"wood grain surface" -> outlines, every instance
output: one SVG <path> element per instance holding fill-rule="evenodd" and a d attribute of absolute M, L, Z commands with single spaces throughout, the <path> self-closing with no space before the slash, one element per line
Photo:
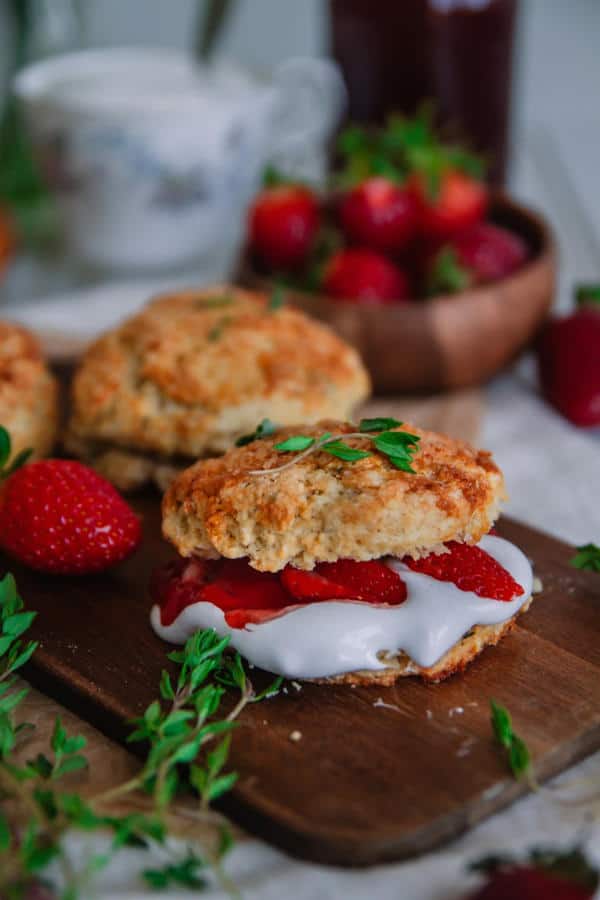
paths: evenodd
<path fill-rule="evenodd" d="M 231 763 L 240 772 L 240 780 L 222 809 L 247 829 L 301 857 L 344 865 L 363 865 L 410 856 L 435 847 L 516 798 L 527 789 L 512 779 L 491 736 L 488 701 L 492 696 L 511 710 L 516 728 L 532 749 L 538 777 L 542 780 L 600 746 L 600 578 L 568 567 L 569 547 L 507 520 L 500 529 L 531 555 L 545 588 L 514 632 L 496 648 L 487 650 L 464 674 L 435 687 L 407 678 L 390 688 L 290 685 L 276 697 L 245 711 L 233 741 Z M 31 682 L 118 741 L 128 733 L 127 719 L 140 713 L 155 695 L 167 648 L 149 629 L 146 586 L 150 569 L 171 553 L 160 537 L 157 497 L 139 498 L 145 529 L 144 548 L 130 561 L 104 577 L 74 579 L 42 577 L 11 564 L 29 607 L 40 611 L 33 630 L 42 643 L 26 674 Z M 290 741 L 291 731 L 301 731 L 301 741 Z"/>

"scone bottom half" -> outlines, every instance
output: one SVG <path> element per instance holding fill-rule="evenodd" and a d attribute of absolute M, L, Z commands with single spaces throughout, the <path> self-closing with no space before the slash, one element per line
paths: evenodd
<path fill-rule="evenodd" d="M 269 423 L 220 458 L 198 462 L 176 478 L 163 498 L 163 532 L 180 556 L 153 575 L 151 623 L 158 635 L 172 643 L 183 643 L 196 629 L 211 628 L 230 637 L 231 645 L 256 666 L 291 679 L 391 684 L 400 676 L 416 675 L 434 683 L 464 669 L 485 647 L 498 643 L 530 603 L 533 577 L 529 561 L 516 546 L 490 532 L 504 496 L 504 478 L 489 454 L 449 437 L 389 419 L 371 419 L 355 425 L 328 419 L 313 426 L 278 428 Z"/>

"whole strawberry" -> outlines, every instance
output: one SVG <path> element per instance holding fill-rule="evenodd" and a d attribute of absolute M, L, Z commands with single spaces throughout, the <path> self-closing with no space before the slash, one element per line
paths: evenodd
<path fill-rule="evenodd" d="M 9 474 L 0 490 L 0 547 L 21 562 L 36 570 L 56 574 L 83 574 L 101 571 L 128 557 L 138 547 L 141 537 L 141 522 L 113 486 L 91 469 L 76 461 L 53 459 L 30 463 Z"/>
<path fill-rule="evenodd" d="M 435 254 L 428 267 L 427 286 L 429 295 L 455 292 L 479 284 L 489 283 L 508 276 L 524 264 L 528 256 L 528 249 L 521 237 L 506 229 L 488 222 L 481 222 L 459 234 Z"/>
<path fill-rule="evenodd" d="M 580 850 L 577 849 L 565 852 L 558 852 L 543 850 L 534 850 L 527 861 L 519 863 L 501 859 L 484 860 L 472 868 L 488 873 L 488 881 L 481 889 L 470 895 L 469 900 L 590 900 L 594 894 L 598 884 L 598 873 L 591 867 Z"/>
<path fill-rule="evenodd" d="M 600 425 L 600 305 L 594 305 L 585 293 L 579 297 L 580 308 L 568 316 L 551 320 L 542 332 L 538 345 L 538 366 L 541 388 L 546 398 L 568 419 L 576 425 L 584 427 Z"/>
<path fill-rule="evenodd" d="M 325 269 L 323 287 L 326 294 L 340 301 L 355 301 L 365 304 L 380 304 L 406 300 L 408 296 L 408 281 L 402 270 L 384 256 L 372 250 L 361 248 L 350 248 L 338 252 L 331 257 Z"/>
<path fill-rule="evenodd" d="M 439 174 L 434 185 L 429 184 L 427 178 L 419 173 L 411 176 L 410 183 L 420 203 L 420 232 L 425 238 L 435 242 L 448 239 L 477 223 L 483 219 L 488 205 L 488 189 L 482 182 L 462 171 L 449 168 Z"/>
<path fill-rule="evenodd" d="M 318 200 L 312 191 L 302 185 L 278 184 L 261 192 L 255 200 L 249 212 L 249 240 L 250 248 L 262 262 L 272 269 L 293 269 L 302 265 L 307 259 L 320 223 Z"/>
<path fill-rule="evenodd" d="M 340 218 L 343 230 L 350 241 L 384 252 L 392 253 L 400 251 L 412 238 L 416 233 L 419 219 L 419 205 L 414 191 L 409 190 L 384 177 L 371 177 L 352 189 L 343 199 L 340 206 Z"/>

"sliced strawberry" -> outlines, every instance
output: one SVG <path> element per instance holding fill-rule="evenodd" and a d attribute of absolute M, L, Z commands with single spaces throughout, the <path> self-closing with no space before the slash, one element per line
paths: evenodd
<path fill-rule="evenodd" d="M 277 573 L 258 572 L 250 567 L 246 559 L 233 560 L 223 559 L 213 575 L 213 579 L 202 588 L 201 595 L 203 600 L 213 603 L 225 611 L 239 609 L 279 609 L 289 604 L 290 596 L 282 586 Z"/>
<path fill-rule="evenodd" d="M 450 541 L 446 546 L 448 553 L 432 554 L 418 560 L 405 557 L 403 561 L 411 570 L 427 575 L 438 580 L 453 582 L 460 590 L 473 592 L 479 596 L 508 602 L 523 594 L 523 589 L 504 568 L 491 556 L 479 547 Z"/>
<path fill-rule="evenodd" d="M 261 624 L 272 619 L 277 617 L 277 612 L 272 608 L 264 609 L 238 609 L 230 610 L 225 613 L 225 622 L 232 628 L 243 628 L 249 624 Z"/>
<path fill-rule="evenodd" d="M 188 606 L 202 599 L 201 593 L 208 568 L 211 563 L 195 560 L 178 559 L 170 562 L 153 573 L 150 584 L 150 595 L 153 601 L 161 606 L 161 623 L 165 626 L 172 624 L 181 612 Z"/>
<path fill-rule="evenodd" d="M 363 562 L 348 560 L 340 560 L 333 563 L 320 563 L 311 571 L 303 571 L 288 565 L 283 571 L 281 578 L 282 582 L 289 592 L 299 600 L 304 601 L 341 599 L 356 600 L 380 604 L 399 605 L 407 599 L 406 586 L 398 574 L 382 562 L 376 560 Z"/>
<path fill-rule="evenodd" d="M 281 582 L 290 594 L 297 599 L 305 602 L 336 599 L 350 599 L 347 589 L 342 585 L 336 584 L 320 573 L 320 566 L 310 571 L 301 570 L 288 564 L 281 574 Z"/>

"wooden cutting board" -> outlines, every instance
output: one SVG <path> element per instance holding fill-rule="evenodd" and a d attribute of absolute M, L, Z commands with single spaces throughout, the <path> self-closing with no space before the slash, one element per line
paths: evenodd
<path fill-rule="evenodd" d="M 530 746 L 541 781 L 600 746 L 600 577 L 567 567 L 571 548 L 526 527 L 505 520 L 499 531 L 519 544 L 532 559 L 545 588 L 512 635 L 473 664 L 465 674 L 433 687 L 408 678 L 389 688 L 303 685 L 300 690 L 290 685 L 275 698 L 245 710 L 233 741 L 231 763 L 241 776 L 222 809 L 245 828 L 301 857 L 353 867 L 398 859 L 429 850 L 514 800 L 527 789 L 508 775 L 503 758 L 491 737 L 488 702 L 492 696 L 511 710 L 517 730 Z M 150 569 L 171 554 L 159 535 L 158 499 L 146 496 L 137 503 L 146 523 L 143 549 L 130 561 L 104 577 L 74 579 L 42 577 L 10 563 L 29 608 L 40 610 L 33 630 L 42 643 L 26 673 L 31 682 L 120 742 L 128 732 L 127 719 L 140 713 L 155 696 L 167 648 L 150 630 L 145 589 Z M 292 731 L 301 731 L 301 741 L 290 741 Z M 1 570 L 10 565 L 0 558 Z"/>

